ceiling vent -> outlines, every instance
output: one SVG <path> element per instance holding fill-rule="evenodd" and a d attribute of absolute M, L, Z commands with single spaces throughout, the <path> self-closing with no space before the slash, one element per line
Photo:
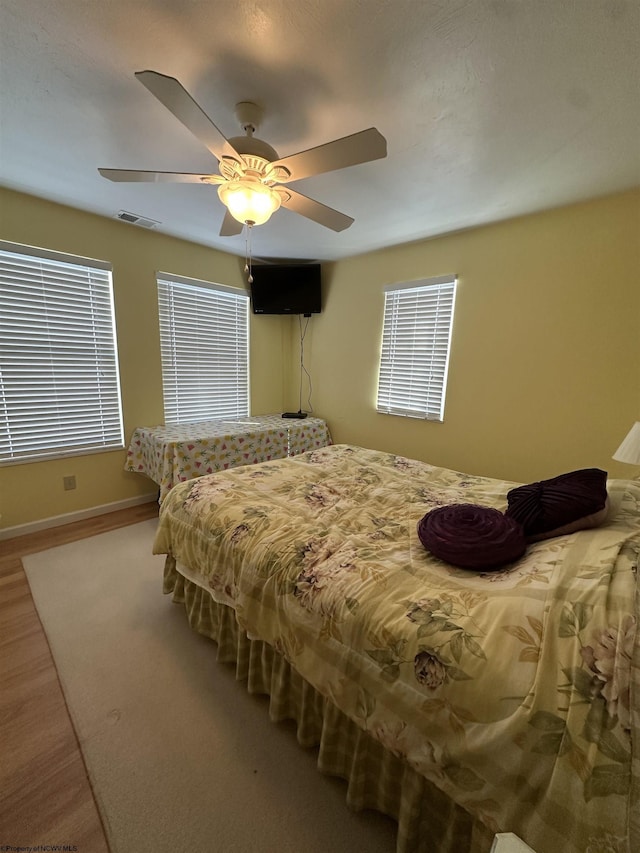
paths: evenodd
<path fill-rule="evenodd" d="M 153 228 L 159 224 L 159 222 L 125 211 L 120 210 L 115 218 L 133 224 L 146 228 Z"/>

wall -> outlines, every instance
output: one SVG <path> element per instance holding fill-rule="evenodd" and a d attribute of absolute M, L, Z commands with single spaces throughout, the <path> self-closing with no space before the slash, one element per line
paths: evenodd
<path fill-rule="evenodd" d="M 85 213 L 0 188 L 0 239 L 112 262 L 125 436 L 125 441 L 136 426 L 163 423 L 163 410 L 157 299 L 155 272 L 163 271 L 245 288 L 240 258 L 117 221 Z M 10 527 L 156 493 L 157 487 L 146 477 L 124 471 L 125 450 L 120 450 L 41 462 L 0 467 L 0 527 Z M 284 400 L 284 361 L 291 358 L 288 326 L 280 317 L 252 317 L 250 331 L 250 369 L 252 414 L 281 411 Z M 63 491 L 62 477 L 75 473 L 78 487 L 73 491 Z"/>
<path fill-rule="evenodd" d="M 305 363 L 312 376 L 314 410 L 328 420 L 334 440 L 397 452 L 459 470 L 520 481 L 539 479 L 579 467 L 601 467 L 617 478 L 637 475 L 638 469 L 611 461 L 611 455 L 640 413 L 640 192 L 636 191 L 377 252 L 324 266 L 324 312 L 312 318 L 305 342 Z M 454 272 L 459 278 L 444 424 L 375 413 L 375 403 L 385 284 Z M 297 408 L 297 376 L 287 402 Z M 291 330 L 294 352 L 298 355 L 298 329 Z"/>

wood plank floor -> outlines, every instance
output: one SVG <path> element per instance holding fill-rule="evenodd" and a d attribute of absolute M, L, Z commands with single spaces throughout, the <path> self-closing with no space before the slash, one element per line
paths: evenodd
<path fill-rule="evenodd" d="M 21 560 L 23 556 L 158 516 L 158 503 L 152 502 L 13 539 L 0 540 L 0 846 L 74 845 L 79 853 L 107 853 L 109 849 L 46 637 L 36 611 Z"/>

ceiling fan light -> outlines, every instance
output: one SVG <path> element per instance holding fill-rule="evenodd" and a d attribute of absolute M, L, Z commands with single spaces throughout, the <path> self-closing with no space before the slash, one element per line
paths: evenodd
<path fill-rule="evenodd" d="M 258 181 L 237 180 L 226 182 L 219 187 L 218 191 L 219 197 L 222 202 L 237 221 L 254 225 L 264 224 L 276 210 L 280 207 L 281 201 L 280 195 L 270 187 Z"/>

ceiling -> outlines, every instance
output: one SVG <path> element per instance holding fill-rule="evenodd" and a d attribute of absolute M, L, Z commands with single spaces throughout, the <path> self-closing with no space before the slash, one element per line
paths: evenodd
<path fill-rule="evenodd" d="M 243 256 L 245 236 L 218 237 L 224 211 L 214 187 L 191 184 L 115 184 L 99 176 L 97 167 L 217 173 L 217 161 L 133 75 L 147 68 L 178 78 L 226 137 L 242 134 L 234 115 L 235 103 L 250 100 L 264 108 L 265 118 L 256 135 L 271 144 L 282 157 L 373 126 L 387 138 L 387 158 L 302 180 L 293 188 L 356 219 L 350 228 L 338 234 L 287 210 L 278 210 L 267 224 L 252 229 L 253 253 L 264 257 L 331 260 L 546 209 L 640 185 L 640 0 L 30 0 L 0 0 L 0 185 L 111 218 L 123 210 L 158 222 L 156 230 Z"/>

